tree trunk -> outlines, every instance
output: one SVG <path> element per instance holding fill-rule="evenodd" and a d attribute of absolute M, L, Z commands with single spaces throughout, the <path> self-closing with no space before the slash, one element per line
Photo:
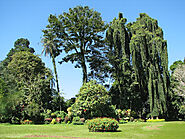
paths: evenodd
<path fill-rule="evenodd" d="M 83 84 L 86 83 L 87 83 L 87 68 L 85 62 L 86 61 L 82 61 L 82 65 L 81 63 L 83 74 Z"/>
<path fill-rule="evenodd" d="M 81 53 L 81 64 L 83 75 L 83 84 L 86 83 L 87 83 L 87 69 L 85 61 L 85 56 L 84 51 L 85 45 L 82 41 L 81 43 L 80 49 Z"/>
<path fill-rule="evenodd" d="M 55 59 L 52 55 L 52 61 L 54 69 L 55 76 L 57 87 L 58 96 L 60 93 L 58 80 L 57 70 L 56 69 Z"/>

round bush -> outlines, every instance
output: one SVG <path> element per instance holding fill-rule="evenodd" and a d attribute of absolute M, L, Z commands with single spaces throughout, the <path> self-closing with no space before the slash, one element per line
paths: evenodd
<path fill-rule="evenodd" d="M 77 96 L 75 103 L 72 105 L 71 109 L 72 110 L 67 113 L 74 116 L 78 116 L 81 118 L 90 119 L 94 117 L 108 117 L 115 118 L 116 114 L 115 115 L 115 110 L 114 106 L 111 105 L 111 102 L 110 95 L 103 85 L 98 84 L 96 81 L 89 81 L 89 82 L 84 84 L 80 89 L 79 93 Z"/>
<path fill-rule="evenodd" d="M 88 120 L 88 127 L 89 131 L 94 132 L 103 132 L 112 131 L 112 132 L 117 130 L 119 126 L 117 120 L 109 118 L 95 118 L 97 119 Z"/>

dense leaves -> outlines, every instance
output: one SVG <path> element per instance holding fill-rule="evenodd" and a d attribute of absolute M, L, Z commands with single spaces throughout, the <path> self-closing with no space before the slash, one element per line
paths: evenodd
<path fill-rule="evenodd" d="M 44 34 L 43 39 L 42 37 L 43 48 L 44 46 L 42 53 L 44 53 L 46 57 L 49 54 L 52 59 L 53 66 L 54 70 L 55 76 L 57 86 L 58 96 L 60 93 L 59 84 L 56 65 L 55 59 L 57 55 L 58 57 L 59 53 L 58 47 L 59 47 L 57 39 L 56 41 L 56 36 L 52 34 L 51 29 L 46 29 L 48 30 L 43 30 Z"/>
<path fill-rule="evenodd" d="M 106 56 L 108 61 L 110 65 L 110 72 L 114 80 L 115 80 L 110 90 L 110 91 L 112 98 L 112 103 L 117 106 L 117 107 L 122 109 L 124 108 L 128 109 L 129 108 L 136 109 L 139 107 L 139 103 L 135 106 L 136 98 L 138 103 L 139 101 L 140 102 L 138 94 L 138 84 L 135 80 L 135 83 L 134 80 L 135 76 L 130 62 L 130 55 L 129 44 L 130 40 L 129 39 L 129 35 L 125 25 L 127 19 L 122 17 L 124 16 L 120 13 L 118 19 L 115 18 L 111 23 L 106 33 L 106 41 L 107 47 L 106 46 L 107 52 Z"/>
<path fill-rule="evenodd" d="M 82 68 L 83 74 L 83 83 L 87 83 L 88 79 L 87 63 L 91 63 L 92 62 L 97 58 L 96 56 L 100 55 L 100 48 L 104 45 L 103 40 L 103 32 L 105 31 L 106 27 L 100 15 L 98 12 L 91 9 L 87 6 L 81 7 L 83 6 L 78 6 L 72 9 L 70 8 L 68 13 L 65 12 L 57 17 L 54 15 L 50 15 L 49 20 L 48 18 L 49 24 L 46 28 L 46 30 L 43 30 L 45 36 L 50 36 L 47 34 L 49 34 L 53 35 L 55 40 L 62 50 L 66 51 L 66 56 L 64 57 L 60 63 L 65 62 L 71 61 L 76 63 L 75 68 Z"/>
<path fill-rule="evenodd" d="M 93 119 L 88 121 L 88 127 L 89 131 L 94 132 L 106 132 L 115 131 L 117 130 L 119 126 L 117 121 L 115 119 L 105 118 L 95 118 L 97 119 Z"/>
<path fill-rule="evenodd" d="M 39 119 L 40 115 L 41 112 L 45 109 L 49 107 L 49 101 L 51 100 L 52 92 L 50 88 L 50 82 L 53 78 L 49 69 L 45 68 L 40 58 L 36 56 L 29 52 L 16 52 L 12 57 L 12 61 L 9 63 L 8 68 L 11 72 L 15 78 L 15 80 L 19 89 L 17 89 L 21 92 L 23 100 L 20 102 L 22 107 L 22 112 L 23 110 L 24 114 L 28 116 L 34 120 Z"/>
<path fill-rule="evenodd" d="M 167 44 L 165 40 L 163 38 L 163 33 L 162 29 L 158 26 L 157 20 L 153 19 L 147 15 L 142 13 L 138 19 L 137 17 L 137 21 L 133 23 L 127 25 L 130 35 L 131 33 L 130 47 L 130 51 L 132 59 L 132 64 L 134 71 L 136 75 L 136 81 L 138 82 L 142 100 L 142 106 L 143 110 L 145 109 L 144 113 L 148 114 L 148 116 L 164 116 L 167 110 L 166 106 L 166 102 L 168 94 L 169 88 L 169 80 L 168 65 Z"/>
<path fill-rule="evenodd" d="M 185 119 L 185 63 L 184 63 L 181 61 L 177 61 L 173 63 L 170 67 L 172 71 L 171 80 L 170 88 L 171 86 L 170 103 L 168 104 L 169 110 L 169 118 L 174 119 Z"/>
<path fill-rule="evenodd" d="M 101 85 L 96 83 L 96 81 L 90 81 L 82 86 L 74 104 L 72 105 L 72 109 L 73 115 L 77 114 L 76 115 L 84 118 L 87 119 L 95 117 L 115 117 L 115 113 L 114 108 L 115 107 L 111 106 L 110 98 L 109 94 L 104 87 L 104 86 Z"/>

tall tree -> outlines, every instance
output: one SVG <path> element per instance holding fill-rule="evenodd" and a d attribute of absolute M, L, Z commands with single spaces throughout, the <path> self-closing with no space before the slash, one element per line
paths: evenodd
<path fill-rule="evenodd" d="M 52 34 L 52 30 L 50 29 L 46 29 L 48 30 L 43 30 L 44 34 L 43 39 L 42 37 L 42 42 L 44 47 L 42 53 L 44 53 L 46 57 L 49 54 L 52 59 L 53 66 L 54 70 L 55 76 L 57 87 L 58 96 L 60 94 L 59 83 L 58 78 L 56 65 L 55 58 L 59 55 L 58 46 L 58 41 L 56 39 L 56 35 L 54 35 Z"/>
<path fill-rule="evenodd" d="M 175 61 L 170 67 L 171 72 L 172 72 L 170 80 L 170 97 L 168 105 L 168 117 L 169 119 L 173 119 L 175 120 L 180 118 L 181 119 L 185 119 L 185 62 L 183 63 L 180 59 L 179 61 Z"/>
<path fill-rule="evenodd" d="M 18 91 L 17 85 L 16 84 L 15 79 L 11 72 L 8 68 L 8 64 L 11 62 L 12 58 L 12 57 L 15 53 L 24 51 L 32 53 L 36 52 L 35 51 L 31 46 L 30 48 L 30 43 L 28 39 L 24 38 L 20 38 L 18 39 L 14 42 L 14 46 L 9 52 L 7 55 L 7 57 L 1 62 L 0 63 L 0 77 L 3 79 L 7 86 L 7 92 L 13 94 L 13 93 L 17 93 Z"/>
<path fill-rule="evenodd" d="M 166 106 L 166 102 L 168 94 L 169 88 L 169 83 L 168 62 L 167 45 L 166 40 L 163 39 L 163 33 L 162 29 L 158 26 L 157 20 L 153 19 L 146 14 L 142 13 L 141 13 L 139 18 L 137 18 L 137 21 L 133 23 L 129 23 L 127 26 L 130 36 L 130 51 L 132 59 L 132 63 L 134 71 L 136 74 L 136 80 L 139 84 L 140 91 L 141 93 L 141 97 L 143 100 L 142 106 L 145 110 L 145 113 L 152 117 L 155 116 L 163 116 L 165 115 L 167 110 Z"/>
<path fill-rule="evenodd" d="M 76 62 L 75 68 L 82 68 L 83 74 L 83 83 L 87 83 L 88 79 L 87 63 L 91 63 L 93 58 L 97 58 L 94 55 L 100 53 L 100 48 L 104 45 L 103 40 L 103 34 L 106 28 L 106 26 L 100 15 L 101 14 L 97 12 L 87 6 L 81 7 L 83 6 L 78 6 L 72 9 L 70 8 L 68 13 L 65 12 L 57 17 L 54 15 L 50 15 L 49 25 L 45 28 L 50 29 L 51 29 L 56 36 L 59 41 L 60 41 L 59 44 L 66 53 L 66 55 L 62 60 L 60 63 L 65 62 L 71 61 L 71 63 Z"/>
<path fill-rule="evenodd" d="M 128 108 L 131 106 L 129 106 L 125 103 L 130 102 L 131 97 L 130 92 L 131 94 L 130 86 L 132 82 L 131 75 L 132 73 L 130 64 L 130 60 L 129 41 L 128 32 L 127 32 L 125 24 L 127 20 L 124 18 L 123 17 L 122 13 L 119 13 L 119 18 L 117 19 L 115 18 L 110 24 L 109 28 L 106 33 L 107 50 L 107 54 L 106 57 L 107 57 L 111 67 L 112 71 L 111 71 L 113 78 L 115 81 L 111 89 L 111 92 L 113 104 L 116 104 L 117 102 L 117 106 L 122 109 L 124 108 Z M 119 100 L 119 104 L 118 102 L 117 100 Z M 119 99 L 118 97 L 119 95 Z"/>
<path fill-rule="evenodd" d="M 29 46 L 30 44 L 29 40 L 24 38 L 19 38 L 21 39 L 17 39 L 14 43 L 14 48 L 11 49 L 7 55 L 6 59 L 4 60 L 3 61 L 3 65 L 5 66 L 9 65 L 8 64 L 11 60 L 12 59 L 11 56 L 17 52 L 23 51 L 27 51 L 32 53 L 36 52 L 35 51 L 33 48 Z"/>
<path fill-rule="evenodd" d="M 174 92 L 177 92 L 178 96 L 180 96 L 184 98 L 185 98 L 185 63 L 181 64 L 180 63 L 174 71 L 172 75 L 172 78 L 175 80 L 176 84 L 174 88 Z"/>
<path fill-rule="evenodd" d="M 18 87 L 18 91 L 21 93 L 21 97 L 22 99 L 19 105 L 21 105 L 23 110 L 22 109 L 22 113 L 24 113 L 24 117 L 22 118 L 26 118 L 25 115 L 27 115 L 27 118 L 30 118 L 35 121 L 40 120 L 39 118 L 41 117 L 40 114 L 42 112 L 50 106 L 50 102 L 52 99 L 51 81 L 53 77 L 49 69 L 45 68 L 45 66 L 43 62 L 42 62 L 40 58 L 32 54 L 33 53 L 22 51 L 24 52 L 18 52 L 13 55 L 12 58 L 11 62 L 8 64 L 8 68 L 11 72 L 15 79 L 16 83 Z"/>

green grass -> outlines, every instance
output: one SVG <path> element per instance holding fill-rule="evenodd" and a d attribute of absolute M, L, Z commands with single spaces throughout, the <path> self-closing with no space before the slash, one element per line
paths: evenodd
<path fill-rule="evenodd" d="M 26 138 L 23 136 L 32 135 L 41 135 L 56 136 L 54 137 L 61 136 L 59 137 L 64 136 L 67 138 L 78 137 L 86 138 L 99 139 L 139 139 L 137 138 L 146 139 L 185 139 L 185 122 L 158 122 L 154 123 L 130 123 L 119 125 L 118 132 L 89 132 L 87 128 L 87 125 L 67 125 L 63 124 L 59 125 L 20 125 L 0 124 L 0 138 L 4 139 L 7 138 Z M 52 138 L 50 137 L 40 137 L 43 138 Z"/>

